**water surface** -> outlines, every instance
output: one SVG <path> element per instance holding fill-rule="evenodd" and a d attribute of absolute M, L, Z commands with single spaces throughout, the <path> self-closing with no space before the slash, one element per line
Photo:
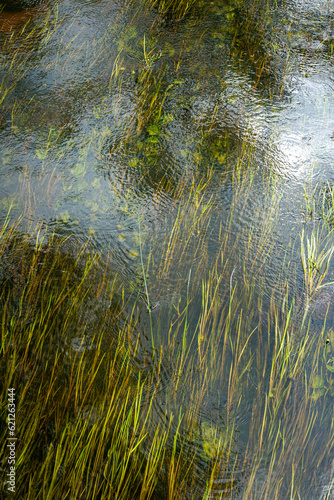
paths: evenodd
<path fill-rule="evenodd" d="M 40 220 L 60 234 L 74 233 L 79 241 L 89 241 L 106 256 L 111 250 L 113 272 L 118 274 L 129 295 L 135 290 L 140 298 L 141 309 L 138 330 L 143 348 L 134 361 L 134 370 L 144 370 L 152 354 L 148 305 L 140 254 L 142 246 L 144 264 L 152 262 L 147 279 L 154 329 L 159 332 L 155 341 L 167 352 L 162 363 L 161 393 L 154 403 L 157 421 L 168 420 L 168 398 L 174 399 L 174 408 L 190 405 L 187 387 L 180 385 L 176 396 L 173 392 L 173 360 L 168 356 L 170 326 L 174 312 L 192 296 L 188 328 L 195 331 L 202 300 L 202 287 L 221 250 L 222 234 L 229 232 L 224 257 L 228 262 L 220 287 L 222 316 L 235 284 L 239 299 L 234 318 L 243 310 L 248 332 L 262 324 L 263 342 L 271 333 L 269 309 L 272 300 L 280 304 L 285 292 L 278 288 L 278 277 L 283 275 L 291 298 L 295 296 L 301 316 L 304 306 L 304 278 L 299 251 L 301 230 L 311 231 L 315 223 L 305 210 L 304 191 L 334 180 L 334 84 L 333 59 L 334 30 L 332 1 L 287 1 L 278 3 L 230 1 L 199 2 L 181 21 L 158 15 L 157 9 L 146 10 L 139 4 L 128 6 L 120 1 L 64 1 L 38 9 L 22 34 L 13 20 L 13 37 L 4 29 L 1 35 L 0 216 L 4 221 L 10 206 L 12 215 L 24 214 L 23 227 Z M 247 390 L 241 400 L 230 406 L 227 384 L 214 379 L 200 398 L 196 411 L 205 435 L 207 422 L 219 426 L 229 419 L 237 429 L 238 463 L 248 458 L 252 413 L 259 390 L 259 368 L 254 361 L 248 369 Z M 320 472 L 312 460 L 306 460 L 301 498 L 333 498 L 324 494 L 331 477 L 331 456 L 324 456 Z M 168 257 L 168 239 L 181 213 L 182 221 L 177 238 L 178 251 L 170 254 L 168 267 L 162 257 Z M 262 461 L 257 473 L 257 486 L 268 476 L 270 459 Z M 312 443 L 331 426 L 318 421 L 314 425 Z M 236 486 L 235 498 L 246 496 L 247 473 Z M 201 222 L 194 221 L 203 208 L 207 206 L 211 216 Z M 256 351 L 260 336 L 255 334 L 248 344 Z M 199 485 L 206 462 L 197 464 Z M 194 369 L 193 378 L 200 386 L 203 375 Z M 321 330 L 322 321 L 311 319 L 313 327 Z M 194 438 L 189 447 L 201 446 Z M 282 486 L 281 499 L 288 494 Z M 253 291 L 248 302 L 249 285 Z M 221 341 L 216 349 L 225 349 Z"/>

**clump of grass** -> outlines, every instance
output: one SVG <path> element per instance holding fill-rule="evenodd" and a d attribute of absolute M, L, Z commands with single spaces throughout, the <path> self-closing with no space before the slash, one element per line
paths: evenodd
<path fill-rule="evenodd" d="M 119 307 L 115 279 L 100 272 L 98 265 L 99 258 L 87 247 L 71 251 L 70 238 L 59 239 L 52 233 L 45 232 L 43 243 L 41 227 L 27 239 L 7 220 L 0 232 L 1 270 L 1 355 L 0 369 L 4 389 L 1 402 L 1 421 L 5 424 L 7 388 L 14 387 L 17 396 L 16 419 L 16 434 L 19 440 L 16 452 L 16 498 L 59 498 L 84 496 L 88 498 L 151 498 L 167 434 L 157 426 L 153 429 L 149 424 L 150 411 L 142 411 L 145 404 L 144 383 L 139 374 L 135 377 L 131 371 L 130 355 L 123 324 L 122 307 Z M 3 425 L 1 441 L 2 456 L 6 457 L 6 425 Z M 93 305 L 97 299 L 102 308 L 98 315 Z M 126 326 L 131 329 L 131 319 Z"/>
<path fill-rule="evenodd" d="M 311 297 L 315 292 L 328 284 L 323 282 L 328 272 L 331 259 L 333 254 L 334 248 L 332 245 L 331 232 L 322 238 L 320 228 L 315 232 L 311 233 L 310 237 L 305 236 L 304 229 L 301 234 L 301 256 L 304 274 L 305 285 L 306 289 L 307 297 Z"/>
<path fill-rule="evenodd" d="M 327 224 L 329 228 L 333 228 L 334 218 L 334 186 L 332 186 L 328 182 L 327 185 L 322 189 L 321 206 L 319 213 L 320 218 Z"/>
<path fill-rule="evenodd" d="M 184 17 L 191 9 L 194 6 L 199 3 L 198 0 L 148 0 L 150 7 L 157 7 L 160 14 L 165 16 L 169 16 L 173 18 L 180 19 Z"/>

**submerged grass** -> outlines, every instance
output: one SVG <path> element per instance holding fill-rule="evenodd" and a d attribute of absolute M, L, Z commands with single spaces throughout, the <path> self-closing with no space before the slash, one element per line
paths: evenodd
<path fill-rule="evenodd" d="M 156 250 L 154 240 L 143 242 L 140 259 L 148 308 L 143 310 L 141 298 L 129 293 L 112 269 L 113 256 L 102 263 L 102 256 L 86 247 L 79 248 L 71 237 L 61 238 L 41 225 L 23 232 L 7 218 L 0 232 L 1 270 L 1 319 L 2 351 L 0 367 L 3 386 L 1 406 L 3 471 L 6 467 L 6 400 L 8 388 L 15 387 L 17 396 L 17 469 L 16 498 L 189 498 L 280 498 L 283 492 L 293 498 L 306 498 L 313 483 L 319 481 L 317 473 L 305 484 L 303 470 L 328 470 L 333 443 L 330 438 L 333 382 L 329 351 L 323 361 L 325 325 L 319 334 L 313 333 L 306 311 L 302 317 L 282 272 L 277 284 L 284 292 L 278 300 L 276 292 L 272 292 L 269 305 L 262 285 L 263 267 L 241 265 L 236 249 L 246 258 L 254 228 L 250 225 L 248 238 L 240 233 L 233 242 L 229 218 L 224 229 L 214 218 L 215 201 L 210 194 L 209 182 L 200 192 L 204 198 L 197 206 L 198 188 L 193 189 L 175 210 L 175 220 L 166 232 L 165 242 Z M 268 236 L 273 214 L 259 211 L 256 222 L 259 233 L 258 248 L 250 261 L 268 259 L 273 243 Z M 220 245 L 218 254 L 209 255 L 206 238 L 193 238 L 194 229 L 217 235 Z M 173 299 L 161 305 L 165 289 L 161 285 L 165 278 L 181 273 L 185 277 L 174 284 Z M 240 416 L 250 401 L 249 422 L 240 437 Z M 243 199 L 240 191 L 236 189 L 231 214 Z M 197 256 L 197 265 L 185 266 L 189 255 Z M 328 430 L 327 439 L 316 431 L 319 424 Z M 275 192 L 267 205 L 275 207 Z M 203 203 L 207 210 L 198 212 Z M 149 329 L 151 338 L 144 336 Z"/>
<path fill-rule="evenodd" d="M 195 5 L 199 4 L 204 8 L 204 3 L 198 0 L 148 0 L 147 3 L 151 9 L 155 7 L 158 9 L 160 15 L 167 16 L 171 19 L 180 19 L 184 17 Z"/>
<path fill-rule="evenodd" d="M 121 310 L 116 303 L 117 292 L 114 279 L 97 273 L 98 256 L 85 248 L 68 248 L 69 239 L 60 240 L 44 229 L 44 243 L 39 243 L 40 228 L 27 240 L 7 221 L 1 232 L 1 312 L 2 351 L 1 362 L 2 395 L 1 408 L 2 457 L 6 462 L 6 426 L 7 388 L 14 387 L 16 391 L 16 434 L 19 440 L 16 450 L 16 479 L 15 498 L 135 498 L 151 498 L 167 434 L 158 424 L 153 431 L 149 424 L 150 404 L 143 395 L 144 379 L 132 373 Z M 98 316 L 92 305 L 97 300 L 104 305 Z M 4 476 L 1 489 L 6 489 Z M 130 319 L 125 328 L 132 328 Z M 148 404 L 147 411 L 143 412 L 144 404 Z"/>
<path fill-rule="evenodd" d="M 322 472 L 326 472 L 326 496 L 330 494 L 333 481 L 333 336 L 326 319 L 314 324 L 308 301 L 324 286 L 332 255 L 331 230 L 300 228 L 300 255 L 293 246 L 272 256 L 277 240 L 275 233 L 280 207 L 280 192 L 277 177 L 270 170 L 260 173 L 254 170 L 252 145 L 244 141 L 230 175 L 204 163 L 187 165 L 179 176 L 163 174 L 154 186 L 160 227 L 158 237 L 147 227 L 141 232 L 146 221 L 139 220 L 139 254 L 132 275 L 134 285 L 130 287 L 117 272 L 113 253 L 96 252 L 89 241 L 81 247 L 72 235 L 63 238 L 42 224 L 24 228 L 7 217 L 0 230 L 1 392 L 1 487 L 7 489 L 7 390 L 14 386 L 16 394 L 16 499 L 63 498 L 110 499 L 313 498 L 322 494 Z M 132 135 L 145 135 L 150 148 L 158 147 L 162 126 L 170 118 L 164 109 L 170 87 L 164 79 L 167 68 L 152 70 L 159 59 L 144 38 L 142 67 L 138 75 L 133 111 L 119 123 L 125 130 L 120 140 L 108 146 L 110 156 L 129 146 Z M 161 12 L 183 17 L 193 3 L 159 2 Z M 119 57 L 113 65 L 109 82 L 120 91 L 123 84 Z M 26 60 L 17 48 L 17 81 L 24 75 Z M 272 258 L 282 259 L 281 270 L 275 277 L 269 271 Z M 261 24 L 255 9 L 249 21 L 245 19 L 248 31 Z M 254 197 L 258 196 L 257 184 L 266 191 L 262 204 L 251 205 Z M 228 209 L 217 192 L 224 189 L 231 194 Z M 300 266 L 305 276 L 301 291 L 295 287 Z M 46 22 L 47 35 L 39 50 L 49 42 L 54 29 Z M 158 154 L 150 154 L 146 163 L 155 170 Z M 121 171 L 118 192 L 126 188 L 126 172 Z M 43 161 L 51 148 L 51 128 L 45 152 L 38 151 Z M 216 116 L 212 117 L 207 136 L 203 125 L 202 140 L 208 139 Z M 259 78 L 266 67 L 267 57 L 260 61 Z M 146 178 L 146 172 L 138 172 L 130 181 Z M 161 206 L 160 190 L 166 197 L 169 206 Z M 254 52 L 250 39 L 245 40 L 251 58 Z M 239 223 L 251 213 L 253 217 L 247 226 Z M 45 176 L 52 187 L 53 171 Z M 134 169 L 139 161 L 132 162 L 125 170 Z M 27 203 L 30 218 L 35 206 Z M 329 207 L 327 220 L 331 220 L 333 210 Z M 5 45 L 14 44 L 14 35 Z M 332 206 L 332 193 L 327 204 Z M 179 71 L 180 57 L 175 72 Z"/>

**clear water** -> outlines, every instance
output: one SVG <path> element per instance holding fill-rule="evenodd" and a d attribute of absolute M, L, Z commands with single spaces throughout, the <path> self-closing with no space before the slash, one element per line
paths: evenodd
<path fill-rule="evenodd" d="M 264 172 L 274 177 L 278 202 L 273 213 L 269 239 L 273 249 L 263 267 L 256 261 L 267 308 L 281 270 L 284 251 L 297 242 L 304 219 L 304 186 L 334 180 L 334 84 L 333 49 L 334 38 L 333 1 L 285 1 L 269 8 L 261 1 L 251 17 L 246 3 L 216 1 L 199 6 L 181 21 L 159 18 L 154 10 L 142 17 L 134 8 L 125 10 L 122 1 L 64 1 L 54 4 L 47 22 L 43 10 L 36 11 L 31 25 L 44 24 L 45 28 L 28 38 L 23 34 L 10 43 L 7 32 L 2 34 L 1 67 L 0 81 L 9 91 L 1 102 L 0 141 L 0 218 L 4 219 L 10 206 L 14 215 L 25 211 L 26 220 L 43 221 L 61 233 L 73 232 L 83 242 L 90 238 L 98 250 L 114 252 L 113 266 L 129 289 L 137 288 L 143 297 L 142 308 L 147 313 L 139 253 L 138 220 L 144 245 L 144 260 L 148 258 L 149 247 L 158 263 L 160 246 L 173 226 L 177 214 L 176 191 L 181 178 L 186 192 L 190 190 L 195 173 L 214 168 L 213 180 L 202 204 L 212 196 L 214 207 L 210 225 L 186 247 L 181 266 L 173 261 L 164 279 L 148 281 L 154 325 L 167 323 L 170 303 L 177 300 L 173 291 L 180 288 L 185 300 L 189 280 L 194 288 L 194 305 L 200 303 L 200 282 L 214 263 L 220 223 L 226 223 L 233 196 L 233 176 L 243 147 L 250 151 L 251 159 L 247 168 L 254 172 L 254 182 L 244 210 L 234 214 L 230 239 L 242 235 L 272 207 L 273 200 L 267 194 Z M 234 417 L 238 426 L 240 454 L 245 447 L 254 394 L 257 389 L 255 381 L 249 392 L 249 398 Z M 225 394 L 221 391 L 218 405 L 216 387 L 209 390 L 198 412 L 208 421 L 218 421 Z M 249 255 L 235 253 L 231 266 L 235 283 L 242 278 L 241 262 L 252 267 L 259 236 L 255 230 Z M 151 68 L 150 82 L 152 95 L 157 92 L 156 104 L 150 109 L 152 96 L 145 98 L 140 72 L 146 66 Z M 135 361 L 140 368 L 149 354 L 148 318 L 142 320 L 143 342 L 143 358 Z M 164 396 L 172 368 L 166 364 L 161 401 L 157 403 L 157 418 L 164 413 Z M 205 243 L 207 254 L 204 268 L 200 256 L 192 254 L 200 237 Z M 320 498 L 330 478 L 325 470 L 323 482 L 308 498 Z M 291 257 L 300 272 L 297 277 L 298 294 L 302 293 L 303 276 L 298 257 Z M 180 390 L 179 400 L 187 401 L 186 390 Z M 161 344 L 168 329 L 161 326 Z M 111 76 L 116 69 L 119 73 L 115 84 Z M 193 305 L 193 324 L 198 319 Z M 200 263 L 204 270 L 195 272 Z M 145 119 L 140 120 L 142 106 Z"/>

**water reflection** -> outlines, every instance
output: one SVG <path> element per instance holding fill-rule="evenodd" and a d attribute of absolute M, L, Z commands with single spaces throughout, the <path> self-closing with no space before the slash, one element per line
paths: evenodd
<path fill-rule="evenodd" d="M 135 370 L 148 374 L 153 380 L 148 395 L 157 394 L 153 404 L 157 423 L 178 410 L 182 403 L 191 407 L 198 424 L 188 448 L 203 448 L 203 437 L 219 441 L 217 434 L 228 427 L 227 416 L 238 426 L 240 455 L 244 455 L 253 411 L 263 412 L 264 400 L 252 404 L 260 388 L 260 366 L 247 368 L 249 399 L 232 407 L 226 386 L 215 380 L 205 394 L 193 392 L 191 406 L 187 392 L 187 372 L 176 373 L 177 365 L 167 347 L 170 334 L 182 345 L 178 335 L 185 323 L 183 312 L 190 289 L 193 300 L 188 327 L 195 339 L 203 282 L 221 257 L 229 263 L 216 267 L 224 278 L 220 287 L 221 317 L 226 317 L 233 283 L 239 284 L 235 318 L 243 311 L 250 331 L 260 326 L 273 335 L 267 314 L 273 300 L 281 300 L 286 291 L 276 290 L 284 259 L 290 259 L 300 274 L 285 277 L 304 309 L 303 277 L 297 256 L 291 257 L 301 223 L 301 203 L 305 180 L 313 173 L 315 182 L 333 177 L 333 27 L 330 2 L 279 2 L 267 10 L 261 2 L 214 2 L 203 11 L 199 4 L 193 14 L 179 21 L 158 18 L 154 8 L 143 17 L 134 9 L 125 9 L 121 2 L 63 2 L 53 6 L 47 19 L 42 19 L 46 5 L 18 14 L 3 14 L 2 29 L 7 35 L 33 15 L 34 29 L 30 38 L 27 31 L 4 42 L 1 60 L 1 80 L 7 91 L 1 102 L 1 209 L 4 214 L 10 202 L 18 214 L 23 211 L 36 220 L 44 220 L 64 233 L 74 231 L 81 242 L 91 238 L 96 249 L 113 250 L 113 267 L 129 294 L 136 291 L 142 308 L 137 321 L 141 348 L 132 361 Z M 141 249 L 148 272 L 147 281 L 154 325 L 159 333 L 162 358 L 151 363 L 152 351 Z M 198 375 L 198 387 L 204 387 L 207 380 L 192 367 L 192 384 Z M 203 454 L 197 463 L 199 479 L 207 463 Z M 168 329 L 178 315 L 183 318 L 172 330 Z M 224 341 L 219 339 L 217 353 L 224 349 Z M 217 411 L 216 394 L 223 400 Z M 227 483 L 216 488 L 234 490 Z M 170 234 L 177 243 L 172 251 Z M 237 332 L 237 318 L 230 321 Z M 238 462 L 236 476 L 243 476 Z M 256 299 L 249 299 L 251 286 Z M 301 397 L 296 389 L 295 400 Z"/>

